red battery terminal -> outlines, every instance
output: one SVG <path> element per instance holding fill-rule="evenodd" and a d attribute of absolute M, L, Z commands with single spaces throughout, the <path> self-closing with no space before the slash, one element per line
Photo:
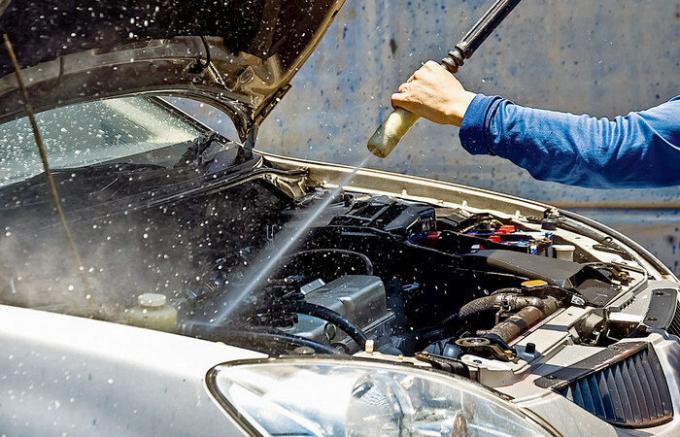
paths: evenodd
<path fill-rule="evenodd" d="M 432 231 L 427 234 L 425 238 L 428 240 L 437 240 L 440 238 L 441 234 L 441 232 L 439 231 Z"/>
<path fill-rule="evenodd" d="M 516 227 L 513 225 L 502 225 L 496 232 L 496 234 L 502 235 L 509 234 L 516 232 Z"/>
<path fill-rule="evenodd" d="M 501 236 L 499 235 L 492 235 L 488 237 L 488 241 L 492 242 L 493 243 L 501 243 Z"/>

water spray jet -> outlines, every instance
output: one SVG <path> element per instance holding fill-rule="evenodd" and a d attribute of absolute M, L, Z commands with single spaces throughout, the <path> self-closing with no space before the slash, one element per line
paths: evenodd
<path fill-rule="evenodd" d="M 212 325 L 216 327 L 222 326 L 226 322 L 236 316 L 244 301 L 252 292 L 262 286 L 274 269 L 278 266 L 284 255 L 297 246 L 301 237 L 311 226 L 342 190 L 353 179 L 357 172 L 366 166 L 373 155 L 369 155 L 357 165 L 353 167 L 352 171 L 343 178 L 336 187 L 332 189 L 324 199 L 310 210 L 308 215 L 302 220 L 299 225 L 279 235 L 277 239 L 280 243 L 274 252 L 266 254 L 263 259 L 253 264 L 255 267 L 263 265 L 248 278 L 244 281 L 245 285 L 242 289 L 230 292 L 223 303 L 224 307 L 213 319 Z M 256 269 L 251 267 L 251 271 Z"/>

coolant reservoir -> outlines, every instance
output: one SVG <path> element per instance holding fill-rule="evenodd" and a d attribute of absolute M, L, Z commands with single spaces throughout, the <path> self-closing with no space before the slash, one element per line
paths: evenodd
<path fill-rule="evenodd" d="M 556 258 L 568 261 L 573 261 L 575 249 L 575 246 L 571 245 L 553 245 L 552 247 Z"/>
<path fill-rule="evenodd" d="M 177 321 L 177 310 L 172 306 L 168 304 L 166 296 L 162 294 L 150 293 L 146 293 L 138 296 L 138 305 L 134 307 L 130 308 L 126 311 L 126 322 L 131 325 L 157 330 L 172 332 L 176 331 Z"/>

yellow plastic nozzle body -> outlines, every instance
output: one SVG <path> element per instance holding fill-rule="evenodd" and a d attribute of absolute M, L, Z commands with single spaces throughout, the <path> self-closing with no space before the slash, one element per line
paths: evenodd
<path fill-rule="evenodd" d="M 415 123 L 420 118 L 416 115 L 401 108 L 397 108 L 386 118 L 382 125 L 378 128 L 370 139 L 367 146 L 372 153 L 380 158 L 384 158 L 388 156 L 408 131 Z"/>

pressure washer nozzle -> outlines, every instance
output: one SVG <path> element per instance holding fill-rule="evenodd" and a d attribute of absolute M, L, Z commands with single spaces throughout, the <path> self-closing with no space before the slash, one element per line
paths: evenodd
<path fill-rule="evenodd" d="M 387 117 L 383 123 L 375 132 L 370 139 L 367 146 L 370 151 L 375 155 L 381 158 L 387 157 L 397 145 L 401 139 L 415 123 L 420 118 L 416 115 L 401 108 L 397 108 Z"/>
<path fill-rule="evenodd" d="M 442 60 L 442 64 L 453 74 L 463 65 L 465 59 L 469 58 L 482 43 L 517 5 L 522 0 L 496 0 L 486 13 L 474 25 L 452 51 L 448 52 L 448 57 Z M 417 120 L 418 116 L 399 108 L 390 114 L 369 140 L 368 149 L 375 155 L 382 158 L 387 157 Z"/>

